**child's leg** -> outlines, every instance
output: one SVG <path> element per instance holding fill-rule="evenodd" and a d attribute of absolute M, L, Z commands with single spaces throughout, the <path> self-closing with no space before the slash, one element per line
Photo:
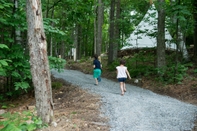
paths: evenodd
<path fill-rule="evenodd" d="M 126 87 L 125 82 L 123 82 L 123 87 L 125 93 L 126 91 Z"/>
<path fill-rule="evenodd" d="M 95 80 L 95 84 L 98 85 L 98 81 L 96 77 Z"/>
<path fill-rule="evenodd" d="M 121 95 L 124 95 L 124 89 L 123 91 L 124 86 L 123 88 L 124 83 L 122 82 L 120 82 L 120 85 Z"/>
<path fill-rule="evenodd" d="M 98 80 L 97 79 L 99 75 L 99 73 L 98 69 L 94 69 L 94 73 L 93 76 L 95 80 L 95 85 L 98 85 Z"/>
<path fill-rule="evenodd" d="M 101 82 L 101 77 L 100 76 L 97 78 L 98 82 Z"/>

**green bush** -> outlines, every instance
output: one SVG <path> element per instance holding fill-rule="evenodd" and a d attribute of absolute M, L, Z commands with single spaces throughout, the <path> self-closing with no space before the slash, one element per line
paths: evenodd
<path fill-rule="evenodd" d="M 17 44 L 13 45 L 12 46 L 12 47 L 8 49 L 8 48 L 1 45 L 0 46 L 0 54 L 1 58 L 0 63 L 0 76 L 7 77 L 7 82 L 3 87 L 6 92 L 4 93 L 8 96 L 12 96 L 15 94 L 16 96 L 19 95 L 30 88 L 31 78 L 30 67 L 29 60 L 29 56 L 24 54 L 23 48 L 21 45 Z"/>
<path fill-rule="evenodd" d="M 127 58 L 126 61 L 126 66 L 128 67 L 128 71 L 130 72 L 131 77 L 138 77 L 146 75 L 147 76 L 151 74 L 154 74 L 155 72 L 154 65 L 150 63 L 154 63 L 154 57 L 152 53 L 151 52 L 146 54 L 147 55 L 144 55 L 145 51 L 140 51 L 139 53 L 135 53 L 133 57 L 131 58 Z"/>
<path fill-rule="evenodd" d="M 61 72 L 62 70 L 63 69 L 64 69 L 66 62 L 66 60 L 63 60 L 65 59 L 50 56 L 49 57 L 48 56 L 49 60 L 50 69 L 55 69 L 59 71 L 57 72 Z"/>
<path fill-rule="evenodd" d="M 52 82 L 52 89 L 58 89 L 62 87 L 64 85 L 60 82 Z"/>
<path fill-rule="evenodd" d="M 4 55 L 3 50 L 7 50 L 8 52 L 9 48 L 4 44 L 0 44 L 0 52 L 1 56 L 0 63 L 0 76 L 6 76 L 6 69 L 8 66 L 8 62 L 11 62 L 11 60 L 6 59 L 5 54 Z M 3 58 L 2 56 L 3 54 Z"/>
<path fill-rule="evenodd" d="M 181 83 L 181 82 L 187 74 L 186 72 L 188 69 L 188 64 L 184 64 L 186 65 L 179 63 L 177 65 L 173 64 L 175 65 L 169 65 L 164 69 L 161 70 L 157 69 L 157 72 L 161 72 L 159 73 L 162 74 L 161 76 L 157 77 L 157 80 L 164 82 L 168 84 L 175 83 Z"/>
<path fill-rule="evenodd" d="M 116 70 L 116 68 L 119 64 L 119 60 L 117 59 L 118 60 L 114 60 L 108 67 L 109 70 L 112 71 Z"/>
<path fill-rule="evenodd" d="M 29 111 L 26 111 L 22 112 L 22 114 L 18 112 L 14 113 L 11 114 L 10 112 L 2 114 L 1 117 L 6 118 L 1 121 L 0 122 L 0 126 L 4 126 L 5 127 L 0 130 L 1 131 L 34 131 L 34 130 L 42 128 L 46 126 L 47 125 L 43 124 L 42 120 L 39 118 L 35 116 L 34 115 L 34 114 Z M 26 121 L 31 121 L 29 122 Z"/>

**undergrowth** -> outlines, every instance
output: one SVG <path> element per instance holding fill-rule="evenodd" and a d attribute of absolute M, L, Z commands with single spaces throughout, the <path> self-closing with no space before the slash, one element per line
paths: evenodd
<path fill-rule="evenodd" d="M 21 113 L 19 112 L 12 113 L 8 112 L 1 115 L 0 116 L 0 117 L 4 119 L 0 121 L 0 126 L 4 126 L 3 127 L 0 131 L 34 131 L 34 130 L 42 128 L 48 126 L 45 124 L 43 124 L 42 120 L 33 114 L 33 113 L 29 111 L 25 111 Z"/>
<path fill-rule="evenodd" d="M 127 56 L 122 57 L 124 58 L 119 58 L 115 60 L 114 61 L 114 62 L 109 65 L 108 68 L 111 71 L 113 71 L 119 64 L 120 59 L 125 59 L 126 61 L 126 65 L 130 74 L 132 78 L 140 78 L 144 76 L 147 77 L 154 77 L 156 81 L 161 82 L 165 84 L 180 84 L 187 75 L 188 68 L 189 69 L 193 69 L 193 73 L 197 72 L 192 62 L 185 63 L 180 61 L 176 62 L 175 59 L 175 55 L 173 54 L 167 54 L 166 57 L 166 66 L 161 69 L 157 68 L 156 59 L 154 52 L 155 51 L 151 51 L 141 50 L 141 51 L 133 53 L 134 54 Z"/>

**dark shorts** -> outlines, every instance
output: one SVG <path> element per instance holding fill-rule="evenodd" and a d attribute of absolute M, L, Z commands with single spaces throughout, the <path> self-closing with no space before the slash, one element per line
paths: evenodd
<path fill-rule="evenodd" d="M 125 82 L 126 80 L 126 78 L 118 78 L 118 81 L 121 82 Z"/>

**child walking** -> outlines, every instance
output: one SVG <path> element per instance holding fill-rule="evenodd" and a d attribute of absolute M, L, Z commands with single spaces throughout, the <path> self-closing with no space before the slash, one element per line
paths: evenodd
<path fill-rule="evenodd" d="M 126 66 L 125 65 L 125 61 L 124 60 L 120 60 L 120 65 L 116 67 L 117 73 L 117 78 L 120 84 L 121 95 L 123 96 L 126 91 L 125 82 L 127 78 L 128 75 L 129 79 L 131 79 L 131 78 Z"/>
<path fill-rule="evenodd" d="M 95 80 L 95 85 L 98 85 L 98 81 L 102 80 L 100 79 L 101 73 L 101 68 L 102 66 L 98 58 L 98 55 L 96 54 L 94 55 L 93 68 L 94 68 L 93 73 L 93 77 Z"/>

